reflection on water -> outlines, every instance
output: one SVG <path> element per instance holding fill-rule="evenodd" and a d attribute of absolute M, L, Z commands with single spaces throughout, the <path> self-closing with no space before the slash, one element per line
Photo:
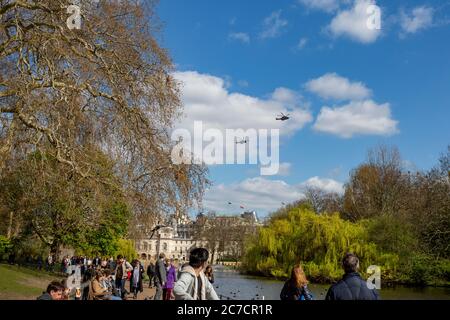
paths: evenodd
<path fill-rule="evenodd" d="M 227 272 L 215 271 L 215 281 L 214 286 L 216 291 L 223 299 L 242 300 L 280 300 L 279 295 L 284 283 L 280 281 L 242 275 L 234 272 Z M 435 288 L 431 287 L 421 288 L 413 288 L 398 286 L 395 289 L 391 288 L 382 289 L 380 294 L 383 300 L 450 300 L 450 288 Z M 316 300 L 323 300 L 330 285 L 318 285 L 312 284 L 308 286 L 313 293 Z"/>

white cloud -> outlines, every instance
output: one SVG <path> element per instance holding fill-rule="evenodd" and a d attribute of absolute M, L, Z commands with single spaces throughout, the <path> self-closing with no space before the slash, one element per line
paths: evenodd
<path fill-rule="evenodd" d="M 421 6 L 413 9 L 410 13 L 405 13 L 403 10 L 400 15 L 400 21 L 401 27 L 403 32 L 412 34 L 424 29 L 431 27 L 433 23 L 433 19 L 434 9 L 430 7 Z"/>
<path fill-rule="evenodd" d="M 326 192 L 331 193 L 343 194 L 344 192 L 344 185 L 341 183 L 332 179 L 324 179 L 317 177 L 313 177 L 309 179 L 303 184 L 305 187 L 312 187 L 320 189 Z"/>
<path fill-rule="evenodd" d="M 343 36 L 349 37 L 351 39 L 366 44 L 375 42 L 381 34 L 381 30 L 370 28 L 367 25 L 369 17 L 367 10 L 370 6 L 375 4 L 375 0 L 355 0 L 353 7 L 346 10 L 340 10 L 332 20 L 328 28 L 332 35 L 336 37 Z"/>
<path fill-rule="evenodd" d="M 277 10 L 279 11 L 272 12 L 272 14 L 266 18 L 264 19 L 263 24 L 264 28 L 262 32 L 261 32 L 259 36 L 261 39 L 274 38 L 279 36 L 282 32 L 284 28 L 288 25 L 288 21 L 282 18 L 281 17 L 281 10 Z"/>
<path fill-rule="evenodd" d="M 277 88 L 269 99 L 264 99 L 235 92 L 229 92 L 225 85 L 224 79 L 214 76 L 193 71 L 175 72 L 174 77 L 181 82 L 181 96 L 184 107 L 185 116 L 182 120 L 180 125 L 190 129 L 194 121 L 203 121 L 205 128 L 216 128 L 220 130 L 229 129 L 280 129 L 280 135 L 290 135 L 303 128 L 305 124 L 312 121 L 312 115 L 306 107 L 301 105 L 301 101 L 295 100 L 295 92 L 285 88 Z M 291 121 L 283 123 L 275 120 L 276 116 L 281 112 L 291 114 Z"/>
<path fill-rule="evenodd" d="M 245 131 L 253 129 L 254 132 L 264 129 L 270 133 L 272 129 L 278 129 L 280 137 L 289 136 L 300 130 L 308 123 L 312 122 L 313 118 L 308 106 L 299 100 L 295 100 L 297 96 L 295 92 L 285 88 L 278 88 L 267 98 L 259 98 L 235 92 L 231 92 L 225 87 L 225 79 L 192 71 L 174 73 L 174 77 L 181 83 L 181 97 L 184 108 L 184 115 L 176 125 L 174 129 L 183 129 L 184 133 L 175 130 L 173 140 L 181 135 L 185 136 L 189 133 L 191 140 L 184 140 L 184 147 L 190 149 L 194 154 L 194 159 L 206 159 L 203 155 L 204 149 L 209 144 L 201 134 L 194 135 L 194 123 L 198 121 L 202 123 L 203 133 L 210 129 L 216 129 L 223 140 L 224 149 L 234 147 L 237 157 L 249 157 L 247 163 L 253 163 L 257 159 L 263 162 L 266 150 L 259 139 L 259 146 L 253 149 L 257 140 L 252 140 L 246 145 L 240 144 L 235 147 L 235 142 L 248 137 L 245 132 L 237 133 L 236 141 L 232 139 L 226 139 L 227 129 L 236 130 L 241 129 Z M 271 150 L 270 159 L 271 167 L 276 171 L 271 174 L 277 174 L 276 169 L 278 162 L 279 139 L 267 140 L 268 146 Z M 276 121 L 276 117 L 281 113 L 290 113 L 291 119 L 286 122 Z M 217 161 L 213 162 L 220 164 L 220 159 L 229 159 L 233 154 L 215 154 Z"/>
<path fill-rule="evenodd" d="M 301 102 L 302 98 L 302 97 L 298 92 L 282 87 L 278 87 L 272 94 L 272 99 L 281 103 L 283 103 L 287 105 L 293 106 Z"/>
<path fill-rule="evenodd" d="M 327 12 L 331 12 L 336 11 L 339 7 L 341 3 L 345 3 L 349 1 L 341 0 L 298 0 L 298 2 L 311 9 L 324 11 Z"/>
<path fill-rule="evenodd" d="M 245 43 L 249 43 L 250 41 L 250 37 L 247 33 L 239 32 L 237 33 L 230 33 L 228 36 L 229 39 L 234 40 L 241 41 L 239 42 Z"/>
<path fill-rule="evenodd" d="M 325 99 L 349 100 L 362 99 L 367 98 L 371 96 L 371 90 L 366 87 L 362 82 L 351 82 L 349 79 L 342 77 L 335 73 L 328 73 L 320 77 L 312 80 L 308 81 L 305 86 L 307 90 L 311 92 L 316 94 Z"/>
<path fill-rule="evenodd" d="M 334 134 L 344 138 L 350 138 L 356 135 L 382 135 L 386 136 L 398 133 L 398 122 L 392 119 L 389 102 L 380 105 L 371 100 L 365 101 L 353 101 L 344 106 L 335 108 L 323 107 L 314 125 L 314 129 L 318 131 Z"/>
<path fill-rule="evenodd" d="M 329 179 L 323 179 L 315 177 L 296 185 L 289 184 L 282 180 L 271 180 L 260 177 L 245 180 L 240 182 L 227 185 L 223 184 L 218 185 L 211 188 L 206 192 L 203 203 L 206 210 L 214 210 L 220 213 L 237 212 L 241 211 L 240 206 L 244 206 L 246 210 L 254 210 L 258 212 L 262 215 L 279 209 L 283 203 L 290 203 L 304 198 L 304 191 L 307 186 L 313 186 L 324 190 L 328 192 L 337 192 L 342 193 L 343 189 L 342 183 Z M 228 205 L 229 201 L 233 205 Z"/>

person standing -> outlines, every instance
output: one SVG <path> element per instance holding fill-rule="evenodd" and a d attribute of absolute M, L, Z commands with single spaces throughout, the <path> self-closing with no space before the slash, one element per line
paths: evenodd
<path fill-rule="evenodd" d="M 154 300 L 162 300 L 163 298 L 163 287 L 166 283 L 167 279 L 167 275 L 165 263 L 164 264 L 165 255 L 164 253 L 160 253 L 159 258 L 155 266 L 155 280 L 156 292 Z"/>
<path fill-rule="evenodd" d="M 214 282 L 214 276 L 213 269 L 211 265 L 208 265 L 206 269 L 205 270 L 205 275 L 211 284 L 215 283 Z"/>
<path fill-rule="evenodd" d="M 209 251 L 203 248 L 197 248 L 190 251 L 189 264 L 184 267 L 178 280 L 175 284 L 173 292 L 176 300 L 219 300 L 219 299 L 212 285 L 206 277 L 204 271 L 207 265 L 209 257 Z"/>
<path fill-rule="evenodd" d="M 133 299 L 137 299 L 138 292 L 143 292 L 143 281 L 144 269 L 139 260 L 135 259 L 132 263 L 133 270 L 130 279 L 130 292 L 133 292 Z"/>
<path fill-rule="evenodd" d="M 358 257 L 351 253 L 347 253 L 343 259 L 342 264 L 345 274 L 342 279 L 328 290 L 325 300 L 379 300 L 379 295 L 376 289 L 369 289 L 367 282 L 363 280 L 358 272 L 360 266 Z"/>
<path fill-rule="evenodd" d="M 154 265 L 153 260 L 150 260 L 149 264 L 147 268 L 147 274 L 149 278 L 149 288 L 152 288 L 154 283 L 155 271 L 155 263 Z"/>
<path fill-rule="evenodd" d="M 177 265 L 173 259 L 169 260 L 171 261 L 167 261 L 168 266 L 169 266 L 167 270 L 167 280 L 165 285 L 163 288 L 163 300 L 171 300 L 173 290 L 175 282 L 177 281 Z"/>
<path fill-rule="evenodd" d="M 117 262 L 115 270 L 115 283 L 116 289 L 120 295 L 120 296 L 123 300 L 125 297 L 125 291 L 126 293 L 125 284 L 127 279 L 127 275 L 129 271 L 133 270 L 132 266 L 124 259 L 122 255 L 118 255 L 117 258 Z"/>
<path fill-rule="evenodd" d="M 53 257 L 50 252 L 47 258 L 47 271 L 50 271 L 52 269 L 53 261 Z"/>
<path fill-rule="evenodd" d="M 286 281 L 280 294 L 281 300 L 313 300 L 313 296 L 307 287 L 308 283 L 306 276 L 301 266 L 302 265 L 296 265 L 292 270 L 290 279 Z"/>

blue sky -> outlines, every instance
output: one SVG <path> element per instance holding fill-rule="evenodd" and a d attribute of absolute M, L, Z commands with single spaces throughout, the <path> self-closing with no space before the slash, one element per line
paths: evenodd
<path fill-rule="evenodd" d="M 380 144 L 397 145 L 408 167 L 413 164 L 419 169 L 427 169 L 435 165 L 439 156 L 450 142 L 449 120 L 450 114 L 450 1 L 410 1 L 333 0 L 223 1 L 198 0 L 194 1 L 162 0 L 158 7 L 158 14 L 164 24 L 161 44 L 169 50 L 177 69 L 177 77 L 186 82 L 185 110 L 187 121 L 200 120 L 221 124 L 225 127 L 233 126 L 232 117 L 244 127 L 264 127 L 264 121 L 254 118 L 260 114 L 246 105 L 230 108 L 229 103 L 237 97 L 243 101 L 248 98 L 256 99 L 256 109 L 261 103 L 263 112 L 273 113 L 273 122 L 280 111 L 291 110 L 295 117 L 285 130 L 281 129 L 280 162 L 284 164 L 282 174 L 275 176 L 261 176 L 258 167 L 253 165 L 219 165 L 210 167 L 210 178 L 214 184 L 205 197 L 205 210 L 215 210 L 221 213 L 238 213 L 242 204 L 247 210 L 255 210 L 262 216 L 281 206 L 281 202 L 289 202 L 301 197 L 303 188 L 308 185 L 339 191 L 348 178 L 349 171 L 365 160 L 368 149 Z M 381 30 L 366 30 L 358 23 L 362 8 L 374 3 L 381 8 Z M 205 118 L 198 114 L 207 110 Z"/>

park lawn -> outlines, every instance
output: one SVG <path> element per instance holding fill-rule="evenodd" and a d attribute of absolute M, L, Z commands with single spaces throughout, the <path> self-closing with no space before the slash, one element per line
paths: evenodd
<path fill-rule="evenodd" d="M 32 270 L 27 268 L 8 265 L 4 264 L 0 264 L 0 300 L 32 300 L 37 298 L 46 288 L 49 283 L 53 280 L 60 280 L 61 278 L 57 276 L 53 276 L 43 271 Z"/>

